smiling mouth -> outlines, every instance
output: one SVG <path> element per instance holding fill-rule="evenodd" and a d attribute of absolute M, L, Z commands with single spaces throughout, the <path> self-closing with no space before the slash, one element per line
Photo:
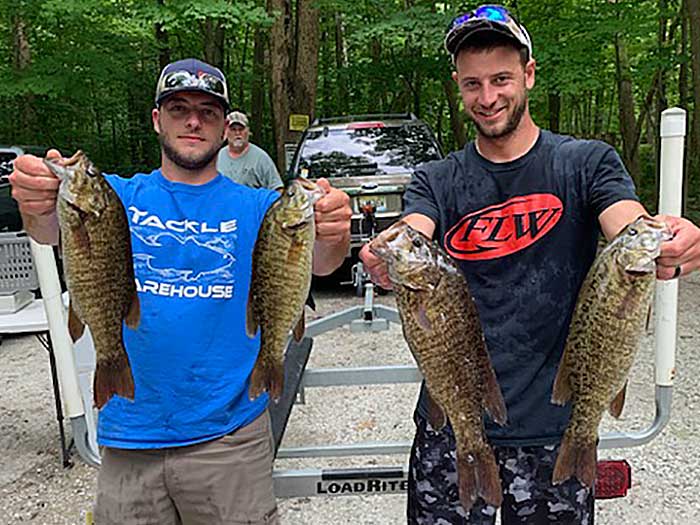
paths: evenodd
<path fill-rule="evenodd" d="M 506 108 L 500 108 L 495 110 L 489 111 L 485 111 L 481 110 L 476 112 L 479 116 L 483 118 L 490 119 L 496 116 L 501 114 L 505 109 Z"/>

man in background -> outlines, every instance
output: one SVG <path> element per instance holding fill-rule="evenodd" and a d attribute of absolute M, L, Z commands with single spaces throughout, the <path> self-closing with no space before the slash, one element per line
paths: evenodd
<path fill-rule="evenodd" d="M 228 144 L 219 151 L 217 162 L 217 168 L 220 173 L 240 184 L 255 188 L 280 189 L 283 185 L 282 181 L 274 163 L 268 154 L 261 148 L 249 142 L 250 131 L 248 117 L 241 111 L 232 111 L 227 118 L 226 137 Z"/>

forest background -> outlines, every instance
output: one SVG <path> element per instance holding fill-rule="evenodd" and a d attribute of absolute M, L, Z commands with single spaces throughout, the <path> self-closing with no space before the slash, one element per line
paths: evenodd
<path fill-rule="evenodd" d="M 155 83 L 162 66 L 175 59 L 196 56 L 220 67 L 229 79 L 232 105 L 249 113 L 253 141 L 266 149 L 283 166 L 285 144 L 299 139 L 299 132 L 289 130 L 289 115 L 307 115 L 311 118 L 352 114 L 412 112 L 430 125 L 446 152 L 459 148 L 475 134 L 472 126 L 464 117 L 455 83 L 450 78 L 451 64 L 441 45 L 450 20 L 477 3 L 422 0 L 91 0 L 0 0 L 0 145 L 53 146 L 67 153 L 82 147 L 104 171 L 128 175 L 153 169 L 159 164 L 159 149 L 150 119 Z M 530 96 L 531 111 L 539 126 L 569 135 L 606 140 L 618 149 L 647 206 L 654 211 L 658 192 L 659 119 L 662 110 L 675 105 L 688 110 L 684 206 L 688 216 L 700 219 L 700 0 L 515 0 L 503 2 L 531 32 L 538 69 L 536 85 Z"/>

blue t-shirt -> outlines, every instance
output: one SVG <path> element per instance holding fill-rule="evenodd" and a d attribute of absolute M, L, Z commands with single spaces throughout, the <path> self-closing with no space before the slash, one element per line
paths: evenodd
<path fill-rule="evenodd" d="M 266 407 L 269 397 L 265 394 L 250 402 L 248 396 L 248 381 L 259 350 L 259 338 L 249 339 L 245 333 L 245 313 L 251 276 L 252 254 L 260 225 L 268 208 L 279 197 L 275 191 L 247 188 L 220 175 L 202 186 L 177 183 L 166 180 L 158 169 L 149 174 L 138 174 L 129 179 L 107 175 L 108 180 L 123 202 L 130 225 L 136 282 L 140 302 L 141 322 L 135 331 L 124 326 L 124 339 L 135 382 L 135 400 L 130 401 L 115 395 L 101 410 L 98 421 L 98 441 L 100 445 L 129 449 L 144 449 L 182 446 L 214 439 L 254 420 Z"/>
<path fill-rule="evenodd" d="M 434 237 L 456 261 L 465 275 L 479 312 L 489 352 L 508 410 L 508 425 L 501 427 L 487 419 L 486 430 L 492 444 L 507 446 L 536 446 L 556 443 L 560 440 L 570 416 L 570 405 L 562 407 L 550 403 L 553 383 L 561 358 L 578 292 L 595 256 L 599 231 L 598 216 L 609 206 L 621 200 L 637 200 L 633 183 L 614 148 L 600 141 L 586 141 L 542 131 L 535 145 L 525 156 L 508 163 L 493 163 L 482 157 L 472 143 L 441 161 L 426 164 L 417 170 L 405 194 L 405 214 L 419 213 L 430 217 L 436 224 Z M 418 409 L 423 416 L 428 416 L 423 389 Z"/>

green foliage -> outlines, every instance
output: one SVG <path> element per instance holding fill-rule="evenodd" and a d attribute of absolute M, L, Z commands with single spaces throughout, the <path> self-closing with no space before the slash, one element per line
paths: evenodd
<path fill-rule="evenodd" d="M 168 50 L 172 60 L 189 56 L 204 57 L 207 21 L 224 29 L 224 69 L 229 79 L 233 103 L 249 111 L 253 84 L 253 39 L 256 29 L 269 30 L 275 17 L 267 13 L 264 0 L 0 0 L 0 103 L 4 109 L 0 124 L 0 144 L 56 145 L 67 153 L 79 147 L 87 150 L 106 170 L 126 173 L 149 170 L 158 165 L 160 153 L 150 120 L 154 85 L 159 72 L 159 53 Z M 550 121 L 550 97 L 560 100 L 560 132 L 606 139 L 620 146 L 614 40 L 624 40 L 629 56 L 635 102 L 639 113 L 654 79 L 662 71 L 668 105 L 678 103 L 678 69 L 690 62 L 689 50 L 680 53 L 679 0 L 668 0 L 662 13 L 659 0 L 514 0 L 506 3 L 531 32 L 537 64 L 537 81 L 529 100 L 535 121 L 546 127 Z M 414 112 L 429 123 L 449 151 L 454 145 L 444 85 L 452 66 L 442 46 L 445 30 L 452 17 L 461 12 L 460 2 L 437 2 L 433 0 L 315 0 L 321 16 L 321 36 L 316 114 L 329 116 L 347 113 Z M 654 200 L 656 151 L 644 133 L 641 148 L 644 175 L 640 192 L 645 199 Z M 262 136 L 254 139 L 269 151 L 274 153 L 271 108 L 266 95 Z M 26 68 L 18 68 L 16 60 L 18 20 L 22 25 L 32 60 Z M 659 19 L 667 19 L 675 40 L 659 45 Z M 156 24 L 167 33 L 167 44 L 156 40 Z M 336 46 L 336 32 L 340 23 L 344 40 Z M 696 189 L 687 197 L 690 203 L 700 202 Z M 657 126 L 656 108 L 652 108 L 652 127 Z"/>

